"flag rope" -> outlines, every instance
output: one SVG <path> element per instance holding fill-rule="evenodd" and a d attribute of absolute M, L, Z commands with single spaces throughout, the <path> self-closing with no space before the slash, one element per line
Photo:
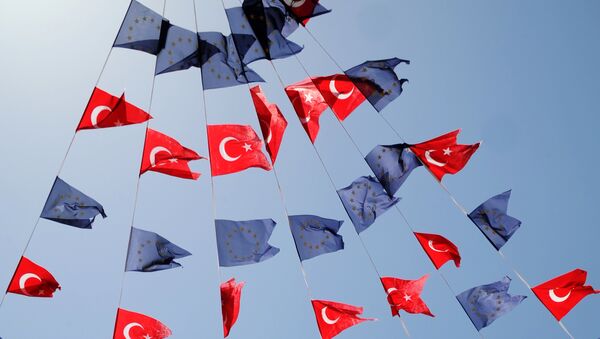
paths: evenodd
<path fill-rule="evenodd" d="M 51 190 L 57 177 L 59 177 L 63 169 L 71 149 L 74 143 L 77 134 L 76 130 L 73 134 L 57 171 L 53 185 L 50 190 Z M 17 265 L 15 265 L 15 273 L 18 264 L 23 256 L 25 255 L 33 237 L 37 229 L 39 222 L 41 219 L 41 213 L 36 219 L 36 220 L 25 245 L 18 260 Z M 116 42 L 116 34 L 115 38 L 104 60 L 103 65 L 95 82 L 94 87 L 97 87 L 103 75 L 113 50 L 114 43 Z M 1 308 L 8 292 L 7 289 L 0 300 L 0 308 Z M 92 97 L 91 94 L 88 100 L 88 105 Z M 79 125 L 83 119 L 83 114 L 78 124 Z M 128 8 L 129 9 L 133 1 L 130 1 Z M 119 28 L 120 32 L 123 22 Z"/>
<path fill-rule="evenodd" d="M 133 229 L 138 205 L 139 192 L 141 177 L 141 172 L 136 179 L 136 186 L 135 190 L 133 207 L 130 225 L 130 231 L 128 239 L 123 269 L 120 286 L 119 297 L 117 305 L 117 314 L 122 302 L 126 272 L 127 258 L 128 256 L 131 237 L 133 233 Z M 148 114 L 150 114 L 152 110 L 152 106 L 154 99 L 156 80 L 156 75 L 154 73 L 151 88 L 148 109 Z M 144 151 L 147 139 L 147 132 L 150 124 L 150 120 L 147 120 L 145 124 L 144 133 L 144 140 L 142 144 L 140 163 L 140 168 L 143 161 Z M 162 16 L 164 17 L 166 6 L 166 0 L 164 0 L 163 3 Z M 115 325 L 114 329 L 116 330 L 117 315 L 115 318 Z M 155 69 L 156 67 L 157 60 L 155 57 Z"/>
<path fill-rule="evenodd" d="M 436 180 L 440 186 L 447 194 L 457 208 L 461 212 L 472 222 L 470 218 L 468 218 L 468 211 L 459 202 L 445 185 L 440 180 Z M 527 282 L 523 276 L 499 249 L 497 252 L 503 260 L 527 288 L 531 290 L 531 285 Z M 306 31 L 320 48 L 337 67 L 340 71 L 344 72 L 343 68 L 339 64 L 328 51 L 312 33 L 307 27 L 303 26 Z M 383 114 L 377 114 L 389 127 L 403 143 L 407 143 L 404 139 Z M 562 322 L 559 321 L 559 324 L 566 334 L 572 339 L 574 338 Z M 433 177 L 435 177 L 431 171 L 427 166 L 424 166 L 431 175 Z"/>

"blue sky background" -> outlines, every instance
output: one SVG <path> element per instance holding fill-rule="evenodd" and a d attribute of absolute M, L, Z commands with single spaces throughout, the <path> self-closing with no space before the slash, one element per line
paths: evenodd
<path fill-rule="evenodd" d="M 530 283 L 537 284 L 578 267 L 589 271 L 588 282 L 600 288 L 597 217 L 598 119 L 599 2 L 593 1 L 398 1 L 386 0 L 356 1 L 322 0 L 334 12 L 311 21 L 308 27 L 345 69 L 370 59 L 398 56 L 412 61 L 397 68 L 399 75 L 410 79 L 403 94 L 382 112 L 408 142 L 420 142 L 460 127 L 462 143 L 485 142 L 463 171 L 443 181 L 469 211 L 491 196 L 513 188 L 509 212 L 524 224 L 503 250 Z M 215 178 L 216 217 L 228 219 L 273 218 L 279 223 L 270 241 L 282 253 L 258 265 L 217 269 L 208 161 L 197 161 L 191 166 L 204 174 L 197 182 L 149 172 L 141 178 L 135 227 L 155 231 L 194 254 L 180 261 L 185 268 L 152 273 L 126 273 L 121 307 L 153 316 L 171 327 L 174 338 L 221 338 L 222 332 L 218 284 L 232 277 L 246 282 L 240 316 L 229 338 L 318 338 L 317 328 L 273 174 L 257 169 Z M 1 124 L 0 133 L 1 172 L 0 285 L 7 286 L 43 204 L 128 5 L 128 0 L 89 2 L 74 0 L 0 2 L 0 43 L 4 49 L 0 71 Z M 73 338 L 106 339 L 112 335 L 123 270 L 145 125 L 118 128 L 79 132 L 60 177 L 102 203 L 109 217 L 94 224 L 94 230 L 81 230 L 42 219 L 25 255 L 50 270 L 64 288 L 50 300 L 8 295 L 0 310 L 0 336 L 6 339 Z M 280 106 L 289 123 L 276 165 L 290 214 L 313 214 L 347 220 L 341 230 L 347 249 L 305 262 L 312 296 L 366 307 L 364 316 L 380 318 L 345 331 L 338 338 L 403 338 L 399 320 L 391 317 L 381 285 L 335 193 L 269 62 L 261 61 L 250 65 L 268 81 L 262 86 L 269 99 Z M 442 234 L 457 244 L 464 259 L 460 270 L 449 264 L 441 269 L 456 292 L 511 276 L 511 293 L 530 296 L 520 306 L 481 332 L 487 338 L 565 338 L 556 321 L 521 283 L 478 230 L 453 205 L 427 171 L 418 168 L 399 191 L 400 208 L 417 231 Z M 478 338 L 474 328 L 396 211 L 390 209 L 362 236 L 381 274 L 409 279 L 431 274 L 422 296 L 436 316 L 408 315 L 403 317 L 414 338 Z M 208 156 L 199 69 L 164 74 L 157 78 L 150 126 L 169 135 L 202 154 Z M 137 51 L 114 48 L 99 86 L 117 95 L 125 88 L 129 102 L 148 108 L 155 57 Z M 339 188 L 371 172 L 329 110 L 321 117 L 321 131 L 316 145 Z M 247 86 L 207 91 L 208 123 L 250 124 L 259 129 Z M 364 104 L 343 123 L 364 154 L 378 144 L 400 142 L 370 105 Z M 600 297 L 588 297 L 562 320 L 577 338 L 598 338 Z M 328 75 L 339 71 L 302 28 L 290 38 L 306 47 L 299 57 L 312 75 Z M 198 0 L 199 30 L 230 32 L 220 0 Z M 174 23 L 195 31 L 191 0 L 167 2 L 166 16 Z M 274 62 L 286 85 L 303 79 L 307 76 L 294 57 Z M 147 5 L 160 12 L 161 0 L 144 0 Z M 228 7 L 240 4 L 229 0 Z"/>

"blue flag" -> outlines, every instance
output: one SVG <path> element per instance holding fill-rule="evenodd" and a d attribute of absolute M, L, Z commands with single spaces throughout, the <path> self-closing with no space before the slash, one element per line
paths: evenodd
<path fill-rule="evenodd" d="M 379 145 L 369 152 L 365 158 L 366 161 L 379 181 L 383 186 L 389 195 L 393 196 L 408 177 L 412 170 L 423 165 L 411 150 L 407 144 L 397 144 L 395 145 Z"/>
<path fill-rule="evenodd" d="M 224 267 L 237 266 L 257 263 L 268 259 L 280 252 L 279 248 L 271 246 L 268 242 L 276 224 L 272 219 L 265 219 L 242 221 L 236 221 L 217 219 L 215 222 L 218 252 L 220 266 Z"/>
<path fill-rule="evenodd" d="M 344 249 L 344 244 L 342 236 L 337 234 L 343 222 L 338 220 L 328 219 L 312 215 L 295 215 L 289 217 L 290 226 L 300 260 L 303 261 L 320 255 L 337 251 Z"/>
<path fill-rule="evenodd" d="M 273 60 L 283 58 L 299 53 L 303 48 L 287 39 L 288 36 L 297 29 L 298 23 L 289 16 L 285 14 L 285 7 L 280 3 L 273 1 L 266 4 L 261 0 L 245 0 L 242 7 L 227 8 L 226 13 L 238 52 L 242 61 L 247 64 L 257 60 L 264 59 Z"/>
<path fill-rule="evenodd" d="M 199 54 L 199 42 L 197 33 L 185 29 L 178 26 L 173 25 L 169 27 L 166 37 L 165 47 L 158 53 L 155 72 L 156 75 L 175 71 L 187 69 L 193 66 L 200 67 Z"/>
<path fill-rule="evenodd" d="M 115 40 L 114 47 L 119 47 L 138 50 L 152 54 L 157 55 L 164 45 L 168 29 L 170 25 L 169 22 L 157 13 L 135 0 L 132 0 L 118 34 Z"/>
<path fill-rule="evenodd" d="M 192 254 L 172 243 L 168 240 L 155 233 L 135 228 L 132 228 L 127 257 L 126 266 L 125 271 L 131 271 L 150 272 L 180 267 L 181 265 L 173 260 L 191 255 Z"/>
<path fill-rule="evenodd" d="M 498 251 L 508 241 L 521 225 L 521 221 L 506 214 L 511 191 L 510 190 L 490 198 L 479 206 L 468 215 L 473 222 L 482 232 Z"/>
<path fill-rule="evenodd" d="M 510 285 L 511 279 L 506 276 L 502 280 L 486 285 L 478 286 L 465 291 L 458 295 L 456 297 L 478 331 L 485 327 L 489 326 L 492 322 L 513 309 L 524 300 L 527 296 L 512 296 L 507 293 Z"/>
<path fill-rule="evenodd" d="M 367 61 L 344 72 L 353 82 L 362 93 L 378 112 L 381 110 L 402 93 L 402 85 L 409 80 L 405 79 L 399 79 L 393 69 L 399 64 L 404 63 L 409 64 L 410 62 L 406 60 L 395 58 L 372 61 Z"/>
<path fill-rule="evenodd" d="M 91 229 L 95 218 L 99 214 L 106 218 L 103 206 L 99 203 L 68 184 L 58 177 L 57 177 L 43 209 L 41 216 L 43 218 L 79 228 Z"/>
<path fill-rule="evenodd" d="M 240 59 L 237 52 L 231 35 L 226 37 L 218 32 L 203 32 L 198 33 L 200 41 L 200 59 L 202 74 L 202 81 L 204 89 L 209 89 L 229 87 L 254 82 L 263 82 L 264 80 L 257 74 L 246 66 Z"/>
<path fill-rule="evenodd" d="M 355 180 L 350 186 L 340 189 L 337 192 L 357 232 L 360 233 L 366 229 L 375 222 L 375 219 L 397 203 L 399 199 L 388 195 L 381 184 L 373 176 L 362 176 Z"/>

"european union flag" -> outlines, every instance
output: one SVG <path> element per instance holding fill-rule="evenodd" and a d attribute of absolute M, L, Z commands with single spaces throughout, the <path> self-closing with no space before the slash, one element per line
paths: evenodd
<path fill-rule="evenodd" d="M 349 216 L 355 227 L 358 234 L 366 229 L 375 222 L 375 219 L 397 203 L 399 199 L 388 195 L 381 184 L 373 176 L 362 176 L 355 180 L 350 186 L 340 189 L 337 192 Z"/>
<path fill-rule="evenodd" d="M 289 16 L 285 14 L 286 10 L 283 4 L 274 1 L 266 4 L 261 0 L 245 0 L 242 7 L 227 8 L 226 13 L 236 46 L 242 61 L 247 64 L 260 59 L 264 59 L 273 60 L 283 58 L 299 53 L 303 48 L 287 39 L 288 36 L 297 29 L 298 23 Z M 247 36 L 253 37 L 253 40 L 248 39 Z"/>
<path fill-rule="evenodd" d="M 130 271 L 150 272 L 180 267 L 181 265 L 173 260 L 191 255 L 192 254 L 172 243 L 168 240 L 153 232 L 132 228 L 125 270 Z"/>
<path fill-rule="evenodd" d="M 187 69 L 193 66 L 200 67 L 199 54 L 199 42 L 197 33 L 185 29 L 178 26 L 173 25 L 168 28 L 165 47 L 158 54 L 155 73 L 156 75 L 175 71 Z"/>
<path fill-rule="evenodd" d="M 342 236 L 337 234 L 343 222 L 338 220 L 328 219 L 312 215 L 295 215 L 289 217 L 290 226 L 300 260 L 303 261 L 320 255 L 337 251 L 344 249 L 344 244 Z"/>
<path fill-rule="evenodd" d="M 411 150 L 407 144 L 397 144 L 395 145 L 379 145 L 369 152 L 365 158 L 366 161 L 379 181 L 383 186 L 389 195 L 393 196 L 408 177 L 412 170 L 423 165 Z"/>
<path fill-rule="evenodd" d="M 200 41 L 200 61 L 201 65 L 202 81 L 204 89 L 209 89 L 229 87 L 252 82 L 263 82 L 264 80 L 257 74 L 246 66 L 240 59 L 238 55 L 231 35 L 226 37 L 218 32 L 203 32 L 198 33 Z"/>
<path fill-rule="evenodd" d="M 521 225 L 521 221 L 506 214 L 511 191 L 510 190 L 490 198 L 479 206 L 468 215 L 473 222 L 482 232 L 498 251 L 508 241 Z"/>
<path fill-rule="evenodd" d="M 218 253 L 220 266 L 224 267 L 237 266 L 257 263 L 268 259 L 280 252 L 279 248 L 271 246 L 268 242 L 276 224 L 272 219 L 265 219 L 242 221 L 237 221 L 217 219 L 215 222 Z"/>
<path fill-rule="evenodd" d="M 95 218 L 99 214 L 106 218 L 103 206 L 99 203 L 68 184 L 58 177 L 57 177 L 43 209 L 41 216 L 43 218 L 79 228 L 91 229 Z"/>
<path fill-rule="evenodd" d="M 367 61 L 344 72 L 353 82 L 367 99 L 374 107 L 379 112 L 402 93 L 402 85 L 409 80 L 405 79 L 399 79 L 393 69 L 399 64 L 402 63 L 410 64 L 410 61 L 396 58 L 373 61 Z"/>
<path fill-rule="evenodd" d="M 169 22 L 157 13 L 135 0 L 132 1 L 120 29 L 115 41 L 114 47 L 119 47 L 133 49 L 157 55 L 164 45 L 168 29 L 170 25 Z"/>
<path fill-rule="evenodd" d="M 510 285 L 511 279 L 506 276 L 502 280 L 486 285 L 478 286 L 465 291 L 458 295 L 456 297 L 478 331 L 485 327 L 489 326 L 492 322 L 513 309 L 524 300 L 527 296 L 512 296 L 507 293 Z"/>

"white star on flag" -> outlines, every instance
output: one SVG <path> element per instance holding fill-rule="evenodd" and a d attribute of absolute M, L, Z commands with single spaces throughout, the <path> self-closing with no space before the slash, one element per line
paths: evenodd
<path fill-rule="evenodd" d="M 450 148 L 449 147 L 445 149 L 443 149 L 444 155 L 449 156 L 450 156 L 452 152 Z"/>
<path fill-rule="evenodd" d="M 250 145 L 246 143 L 245 142 L 243 146 L 242 146 L 245 150 L 247 152 L 251 151 L 252 149 L 251 145 Z"/>
<path fill-rule="evenodd" d="M 411 296 L 407 294 L 405 294 L 403 298 L 406 300 L 404 301 L 412 301 Z"/>

